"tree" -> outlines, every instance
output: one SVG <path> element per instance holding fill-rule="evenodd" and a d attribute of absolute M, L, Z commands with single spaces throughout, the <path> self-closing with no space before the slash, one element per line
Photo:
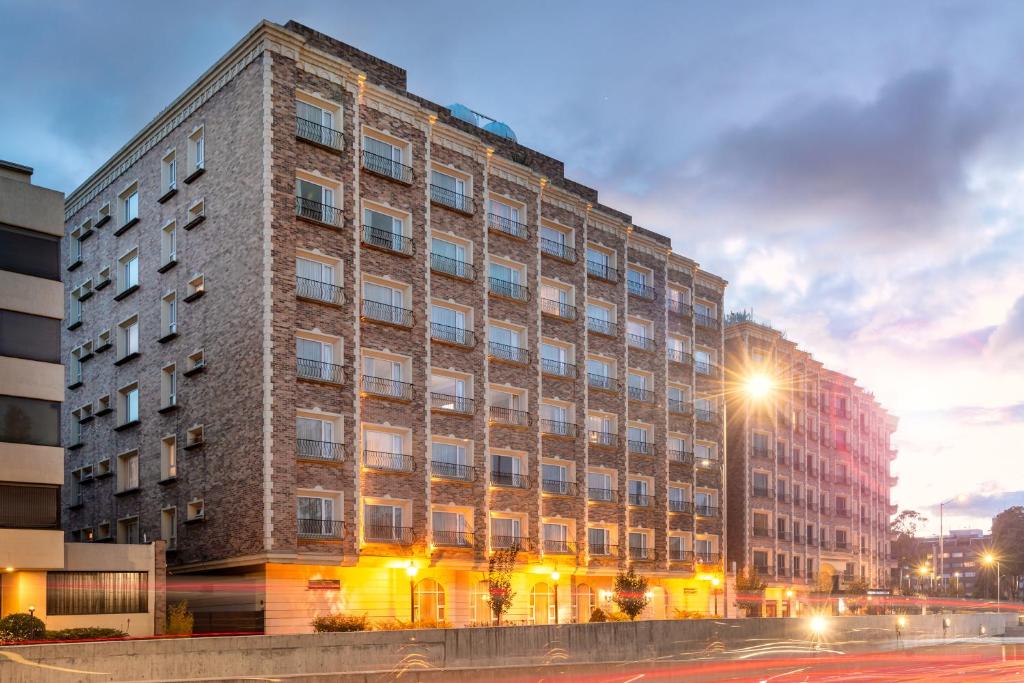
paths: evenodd
<path fill-rule="evenodd" d="M 993 518 L 992 529 L 992 554 L 998 558 L 1001 575 L 1001 585 L 1003 594 L 1013 599 L 1018 599 L 1018 588 L 1021 576 L 1024 575 L 1024 506 L 1013 506 L 999 513 Z M 995 587 L 995 566 L 988 567 L 982 563 L 981 566 L 991 574 L 991 585 Z"/>
<path fill-rule="evenodd" d="M 635 573 L 633 567 L 629 567 L 626 573 L 618 573 L 614 583 L 613 601 L 623 613 L 633 620 L 643 611 L 649 602 L 648 591 L 648 579 Z"/>
<path fill-rule="evenodd" d="M 890 524 L 890 531 L 896 536 L 891 545 L 892 551 L 901 566 L 914 566 L 926 553 L 917 542 L 916 537 L 917 533 L 929 520 L 920 513 L 913 510 L 902 510 Z"/>
<path fill-rule="evenodd" d="M 501 626 L 502 616 L 510 610 L 515 594 L 511 588 L 511 580 L 515 567 L 519 550 L 514 546 L 509 548 L 496 550 L 489 559 L 487 580 L 489 603 L 491 611 L 498 625 Z"/>
<path fill-rule="evenodd" d="M 760 616 L 764 593 L 767 584 L 759 575 L 755 567 L 751 567 L 742 571 L 736 578 L 736 605 L 745 611 L 748 616 Z"/>

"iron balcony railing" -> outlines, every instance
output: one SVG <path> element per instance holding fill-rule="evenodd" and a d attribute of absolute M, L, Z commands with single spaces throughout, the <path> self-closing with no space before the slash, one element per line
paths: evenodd
<path fill-rule="evenodd" d="M 498 342 L 492 341 L 488 343 L 489 357 L 507 362 L 525 365 L 529 364 L 531 359 L 531 353 L 528 349 L 513 346 Z"/>
<path fill-rule="evenodd" d="M 654 392 L 640 387 L 630 386 L 628 388 L 628 396 L 629 400 L 641 402 L 654 402 Z"/>
<path fill-rule="evenodd" d="M 529 489 L 529 480 L 527 476 L 521 474 L 497 471 L 491 471 L 491 483 L 496 486 L 506 488 Z"/>
<path fill-rule="evenodd" d="M 448 275 L 457 278 L 468 280 L 475 280 L 476 276 L 475 269 L 470 263 L 431 252 L 430 259 L 430 266 L 432 271 Z"/>
<path fill-rule="evenodd" d="M 831 544 L 828 540 L 824 539 L 819 540 L 819 547 L 823 550 L 831 550 Z"/>
<path fill-rule="evenodd" d="M 488 214 L 488 224 L 489 228 L 498 232 L 520 239 L 528 239 L 529 233 L 527 224 L 523 223 L 492 213 Z"/>
<path fill-rule="evenodd" d="M 522 285 L 494 277 L 489 277 L 489 292 L 494 295 L 518 301 L 528 301 L 530 297 L 530 292 L 528 288 Z"/>
<path fill-rule="evenodd" d="M 645 336 L 632 333 L 627 333 L 626 336 L 627 342 L 630 347 L 647 351 L 652 351 L 655 347 L 655 343 L 654 339 Z"/>
<path fill-rule="evenodd" d="M 795 532 L 793 535 L 793 543 L 799 545 L 804 544 L 806 537 L 800 534 Z"/>
<path fill-rule="evenodd" d="M 336 305 L 341 305 L 344 301 L 343 288 L 336 285 L 308 278 L 300 277 L 296 277 L 296 292 L 297 296 L 304 299 L 313 300 Z"/>
<path fill-rule="evenodd" d="M 694 318 L 696 325 L 705 328 L 717 328 L 718 324 L 718 318 L 705 314 L 699 313 Z"/>
<path fill-rule="evenodd" d="M 578 316 L 577 308 L 573 305 L 555 300 L 542 298 L 540 302 L 541 304 L 541 310 L 543 314 L 560 318 L 567 320 L 576 320 Z"/>
<path fill-rule="evenodd" d="M 618 270 L 608 265 L 587 259 L 586 266 L 588 275 L 611 282 L 618 282 Z"/>
<path fill-rule="evenodd" d="M 785 541 L 789 539 L 789 533 L 786 529 L 778 528 L 776 531 L 776 535 L 777 539 Z"/>
<path fill-rule="evenodd" d="M 628 505 L 636 507 L 650 507 L 653 503 L 653 496 L 648 494 L 636 493 L 628 493 Z"/>
<path fill-rule="evenodd" d="M 577 366 L 574 364 L 545 358 L 541 358 L 541 369 L 544 374 L 553 376 L 573 378 L 577 377 Z"/>
<path fill-rule="evenodd" d="M 788 569 L 782 566 L 778 566 L 776 570 L 776 576 L 784 578 L 788 576 Z"/>
<path fill-rule="evenodd" d="M 491 549 L 508 549 L 515 548 L 521 550 L 529 550 L 531 547 L 530 539 L 520 536 L 496 535 L 491 537 L 490 542 Z"/>
<path fill-rule="evenodd" d="M 692 514 L 694 510 L 693 502 L 691 501 L 670 498 L 668 502 L 670 511 L 678 513 Z"/>
<path fill-rule="evenodd" d="M 776 500 L 780 502 L 780 503 L 784 503 L 788 502 L 788 495 L 786 492 L 777 490 L 775 494 Z"/>
<path fill-rule="evenodd" d="M 336 150 L 342 150 L 343 146 L 343 137 L 341 132 L 315 122 L 296 116 L 296 136 L 323 146 Z"/>
<path fill-rule="evenodd" d="M 648 285 L 645 283 L 633 280 L 627 280 L 629 294 L 645 299 L 652 300 L 655 298 L 655 290 L 653 286 Z"/>
<path fill-rule="evenodd" d="M 404 545 L 411 545 L 413 541 L 413 531 L 412 527 L 406 527 L 390 525 L 381 525 L 373 524 L 364 526 L 364 539 L 368 542 L 393 544 Z"/>
<path fill-rule="evenodd" d="M 413 168 L 386 157 L 364 150 L 362 152 L 362 167 L 367 170 L 378 175 L 386 177 L 407 183 L 411 183 L 413 175 Z"/>
<path fill-rule="evenodd" d="M 674 549 L 670 545 L 669 552 L 669 560 L 673 562 L 690 563 L 694 562 L 694 553 L 692 550 Z"/>
<path fill-rule="evenodd" d="M 574 248 L 563 243 L 546 238 L 540 237 L 540 244 L 541 252 L 567 262 L 575 263 L 577 260 L 577 253 Z"/>
<path fill-rule="evenodd" d="M 432 476 L 444 479 L 463 481 L 474 481 L 476 477 L 476 469 L 472 466 L 442 461 L 432 460 L 430 464 L 431 472 Z"/>
<path fill-rule="evenodd" d="M 435 546 L 449 547 L 469 549 L 474 548 L 476 544 L 476 540 L 475 536 L 472 532 L 440 529 L 432 529 L 432 539 Z"/>
<path fill-rule="evenodd" d="M 431 392 L 430 396 L 431 406 L 431 410 L 469 415 L 475 413 L 475 403 L 474 399 L 466 397 L 435 392 Z"/>
<path fill-rule="evenodd" d="M 525 427 L 530 425 L 530 416 L 528 412 L 520 410 L 498 406 L 490 406 L 489 410 L 490 414 L 490 420 L 492 423 L 511 426 Z"/>
<path fill-rule="evenodd" d="M 431 184 L 430 189 L 432 202 L 462 212 L 470 214 L 474 212 L 474 203 L 472 197 L 441 186 Z"/>
<path fill-rule="evenodd" d="M 655 445 L 651 442 L 640 440 L 629 439 L 627 444 L 629 453 L 647 456 L 651 456 L 655 455 Z"/>
<path fill-rule="evenodd" d="M 770 538 L 774 536 L 774 532 L 771 526 L 756 526 L 756 525 L 752 527 L 752 534 L 754 537 L 765 538 Z"/>
<path fill-rule="evenodd" d="M 721 560 L 721 554 L 714 552 L 696 552 L 697 561 L 703 564 L 718 564 Z"/>
<path fill-rule="evenodd" d="M 714 505 L 705 505 L 697 504 L 695 507 L 695 511 L 696 515 L 706 517 L 717 517 L 719 514 L 719 507 Z"/>
<path fill-rule="evenodd" d="M 718 367 L 712 363 L 704 361 L 697 361 L 695 364 L 695 370 L 697 374 L 707 376 L 717 376 L 718 372 Z"/>
<path fill-rule="evenodd" d="M 368 299 L 364 299 L 362 309 L 362 319 L 404 327 L 411 327 L 413 324 L 413 310 L 391 305 Z"/>
<path fill-rule="evenodd" d="M 849 544 L 845 541 L 838 541 L 838 539 L 835 543 L 835 549 L 844 551 L 849 549 Z"/>
<path fill-rule="evenodd" d="M 671 449 L 667 451 L 669 461 L 672 462 L 684 464 L 693 464 L 694 455 L 692 450 Z"/>
<path fill-rule="evenodd" d="M 300 378 L 339 384 L 342 383 L 344 374 L 344 366 L 325 362 L 317 360 L 297 357 L 297 376 Z"/>
<path fill-rule="evenodd" d="M 757 487 L 756 486 L 752 488 L 752 494 L 754 497 L 767 498 L 773 498 L 773 493 L 772 489 Z"/>
<path fill-rule="evenodd" d="M 543 419 L 540 422 L 541 432 L 548 435 L 572 438 L 577 437 L 577 425 L 574 423 Z"/>
<path fill-rule="evenodd" d="M 369 375 L 363 375 L 362 380 L 362 390 L 365 394 L 379 397 L 405 401 L 411 401 L 413 397 L 413 384 L 391 379 Z"/>
<path fill-rule="evenodd" d="M 692 306 L 686 302 L 681 300 L 670 298 L 666 298 L 666 304 L 669 311 L 678 315 L 684 316 L 688 316 L 692 315 Z"/>
<path fill-rule="evenodd" d="M 338 520 L 301 518 L 297 520 L 298 524 L 297 533 L 299 539 L 310 539 L 339 540 L 344 538 L 345 534 L 345 522 Z"/>
<path fill-rule="evenodd" d="M 296 215 L 301 218 L 341 228 L 343 224 L 343 213 L 341 209 L 306 198 L 298 196 L 296 196 Z"/>
<path fill-rule="evenodd" d="M 618 437 L 615 433 L 592 430 L 588 432 L 588 437 L 589 443 L 596 446 L 609 447 L 613 447 L 617 446 Z"/>
<path fill-rule="evenodd" d="M 568 540 L 543 539 L 543 549 L 545 553 L 556 554 L 576 554 L 576 544 Z"/>
<path fill-rule="evenodd" d="M 339 461 L 343 459 L 344 451 L 344 443 L 330 442 L 298 438 L 296 444 L 296 448 L 298 457 L 309 459 L 329 461 Z"/>
<path fill-rule="evenodd" d="M 668 399 L 668 406 L 669 412 L 674 414 L 688 416 L 693 415 L 693 403 L 691 402 L 677 399 Z"/>
<path fill-rule="evenodd" d="M 564 480 L 556 479 L 554 480 L 542 480 L 542 491 L 545 493 L 563 496 L 570 496 L 574 497 L 578 495 L 578 488 L 576 482 Z"/>
<path fill-rule="evenodd" d="M 368 225 L 363 225 L 362 244 L 382 250 L 410 256 L 415 252 L 414 242 L 411 238 L 398 233 Z"/>
<path fill-rule="evenodd" d="M 772 459 L 772 449 L 768 447 L 755 446 L 751 448 L 752 452 L 752 456 L 756 458 L 767 459 Z"/>
<path fill-rule="evenodd" d="M 587 317 L 587 327 L 588 331 L 612 337 L 617 336 L 618 332 L 618 327 L 616 323 L 600 319 L 601 318 Z"/>
<path fill-rule="evenodd" d="M 620 390 L 620 383 L 616 378 L 593 373 L 588 373 L 587 377 L 588 381 L 588 385 L 592 388 L 606 391 L 617 392 Z"/>
<path fill-rule="evenodd" d="M 616 491 L 612 489 L 593 487 L 588 487 L 588 500 L 595 502 L 603 502 L 612 503 L 617 501 L 618 497 Z"/>
<path fill-rule="evenodd" d="M 718 414 L 716 411 L 704 409 L 698 409 L 694 411 L 699 422 L 714 423 L 718 421 Z"/>
<path fill-rule="evenodd" d="M 695 463 L 698 467 L 707 468 L 713 468 L 717 467 L 719 462 L 717 453 L 709 457 L 703 457 L 699 459 L 695 459 Z"/>
<path fill-rule="evenodd" d="M 401 472 L 412 472 L 414 469 L 414 461 L 413 457 L 406 454 L 371 450 L 364 450 L 363 455 L 363 463 L 366 468 L 380 471 Z"/>
<path fill-rule="evenodd" d="M 650 561 L 655 559 L 655 552 L 653 548 L 646 546 L 629 546 L 629 559 L 637 561 Z"/>
<path fill-rule="evenodd" d="M 471 330 L 435 322 L 431 322 L 431 339 L 450 344 L 467 347 L 474 347 L 476 343 L 475 333 Z"/>
<path fill-rule="evenodd" d="M 618 546 L 616 544 L 602 543 L 588 543 L 588 551 L 591 556 L 600 558 L 613 557 L 617 557 L 619 554 Z"/>
<path fill-rule="evenodd" d="M 677 349 L 669 348 L 666 352 L 668 361 L 685 365 L 691 365 L 693 362 L 693 356 L 689 352 Z"/>

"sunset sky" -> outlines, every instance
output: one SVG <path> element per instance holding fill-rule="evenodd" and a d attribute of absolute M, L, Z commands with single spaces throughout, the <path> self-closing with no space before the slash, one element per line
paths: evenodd
<path fill-rule="evenodd" d="M 753 308 L 826 364 L 854 376 L 899 417 L 896 503 L 937 518 L 937 502 L 965 492 L 967 501 L 947 506 L 946 528 L 988 527 L 993 513 L 1024 500 L 1024 85 L 1023 4 L 1007 2 L 643 3 L 599 2 L 421 3 L 376 2 L 202 3 L 24 2 L 0 0 L 0 63 L 18 65 L 0 87 L 0 157 L 36 167 L 35 182 L 70 192 L 262 18 L 282 23 L 293 18 L 408 69 L 410 90 L 440 103 L 461 102 L 513 126 L 521 143 L 566 161 L 567 176 L 599 189 L 603 202 L 632 214 L 636 223 L 671 236 L 676 249 L 729 280 L 728 309 Z"/>

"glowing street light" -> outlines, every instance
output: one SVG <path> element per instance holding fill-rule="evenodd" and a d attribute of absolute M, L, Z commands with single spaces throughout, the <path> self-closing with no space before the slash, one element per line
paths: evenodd
<path fill-rule="evenodd" d="M 997 574 L 997 593 L 996 602 L 997 612 L 1000 612 L 1000 584 L 1001 574 L 1000 559 L 990 552 L 984 555 L 983 559 L 983 563 L 989 566 L 995 563 Z"/>
<path fill-rule="evenodd" d="M 559 614 L 558 595 L 558 582 L 560 578 L 559 571 L 553 570 L 550 575 L 553 582 L 555 615 L 555 624 L 558 625 Z"/>
<path fill-rule="evenodd" d="M 775 384 L 771 377 L 762 373 L 754 373 L 747 378 L 744 384 L 744 390 L 752 399 L 762 399 L 769 395 L 774 388 Z"/>
<path fill-rule="evenodd" d="M 720 579 L 717 577 L 711 577 L 710 582 L 712 587 L 712 591 L 714 598 L 714 613 L 717 618 L 718 615 L 718 597 L 719 587 L 721 583 Z"/>
<path fill-rule="evenodd" d="M 415 587 L 414 589 L 415 578 L 418 572 L 418 568 L 414 562 L 410 560 L 405 570 L 409 578 L 410 592 L 410 613 L 411 623 L 415 623 Z"/>

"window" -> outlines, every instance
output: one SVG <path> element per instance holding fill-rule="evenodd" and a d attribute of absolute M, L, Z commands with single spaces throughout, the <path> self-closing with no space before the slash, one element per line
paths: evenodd
<path fill-rule="evenodd" d="M 196 177 L 205 167 L 205 141 L 204 128 L 200 127 L 189 136 L 188 143 L 188 174 L 185 180 L 187 182 Z"/>
<path fill-rule="evenodd" d="M 161 441 L 161 480 L 174 479 L 177 475 L 177 456 L 176 437 L 173 435 L 167 435 Z"/>
<path fill-rule="evenodd" d="M 520 238 L 526 238 L 528 234 L 525 218 L 521 213 L 521 209 L 509 203 L 492 198 L 489 202 L 488 214 L 488 224 L 491 229 L 509 235 Z"/>
<path fill-rule="evenodd" d="M 588 549 L 591 555 L 598 556 L 607 556 L 612 554 L 611 532 L 608 528 L 600 527 L 590 527 L 588 530 Z"/>
<path fill-rule="evenodd" d="M 330 263 L 310 256 L 296 256 L 296 290 L 299 297 L 335 304 L 342 304 L 342 287 L 338 286 L 341 280 L 340 275 L 340 264 L 335 261 Z"/>
<path fill-rule="evenodd" d="M 654 298 L 653 278 L 652 273 L 648 270 L 633 266 L 627 267 L 627 283 L 629 293 L 635 295 L 645 298 Z"/>
<path fill-rule="evenodd" d="M 465 412 L 473 410 L 468 401 L 472 387 L 471 377 L 432 370 L 430 377 L 430 389 L 432 396 L 432 407 L 439 407 L 460 412 Z"/>
<path fill-rule="evenodd" d="M 446 172 L 435 168 L 431 172 L 431 200 L 436 203 L 465 212 L 472 212 L 472 204 L 467 185 L 467 178 L 463 177 L 452 172 Z"/>
<path fill-rule="evenodd" d="M 628 446 L 631 453 L 644 455 L 653 455 L 654 447 L 650 440 L 650 429 L 648 426 L 634 425 L 628 425 L 627 431 Z"/>
<path fill-rule="evenodd" d="M 177 247 L 175 222 L 171 221 L 161 229 L 161 272 L 165 271 L 168 267 L 176 262 L 176 253 Z"/>
<path fill-rule="evenodd" d="M 470 457 L 467 450 L 467 442 L 433 440 L 431 444 L 431 471 L 433 475 L 449 479 L 471 480 L 473 474 L 470 463 Z"/>
<path fill-rule="evenodd" d="M 300 457 L 322 460 L 336 460 L 341 458 L 342 454 L 340 439 L 339 419 L 333 416 L 325 416 L 309 413 L 296 415 L 296 453 Z"/>
<path fill-rule="evenodd" d="M 602 357 L 592 357 L 587 358 L 587 377 L 588 383 L 592 388 L 613 391 L 617 389 L 616 374 L 616 367 L 613 360 Z"/>
<path fill-rule="evenodd" d="M 525 488 L 525 482 L 521 476 L 521 468 L 522 462 L 520 457 L 516 455 L 505 453 L 492 453 L 491 458 L 492 482 L 499 486 L 521 488 Z"/>
<path fill-rule="evenodd" d="M 462 309 L 450 304 L 432 303 L 430 311 L 431 337 L 444 342 L 466 346 L 471 346 L 475 343 L 471 330 L 471 309 Z"/>
<path fill-rule="evenodd" d="M 541 345 L 541 359 L 542 371 L 546 374 L 567 377 L 575 377 L 576 369 L 574 362 L 574 350 L 571 344 L 548 339 L 544 339 Z"/>
<path fill-rule="evenodd" d="M 161 408 L 169 408 L 177 405 L 176 368 L 173 363 L 162 368 L 161 373 Z"/>
<path fill-rule="evenodd" d="M 126 229 L 138 221 L 138 212 L 139 208 L 138 199 L 138 184 L 135 183 L 120 195 L 121 217 L 120 229 Z"/>
<path fill-rule="evenodd" d="M 406 452 L 406 445 L 410 440 L 405 432 L 389 430 L 382 428 L 364 428 L 363 436 L 364 458 L 364 465 L 370 469 L 401 472 L 410 470 L 412 466 L 411 459 Z"/>
<path fill-rule="evenodd" d="M 615 486 L 611 473 L 602 471 L 590 471 L 587 475 L 588 499 L 594 501 L 609 502 L 613 502 L 615 498 Z"/>
<path fill-rule="evenodd" d="M 177 184 L 177 171 L 175 151 L 172 150 L 163 157 L 161 164 L 161 199 L 165 198 L 171 193 L 176 190 Z"/>
<path fill-rule="evenodd" d="M 177 537 L 177 509 L 172 507 L 161 510 L 161 537 L 166 543 L 167 550 L 175 550 Z"/>
<path fill-rule="evenodd" d="M 4 270 L 52 280 L 60 280 L 60 245 L 59 238 L 16 228 L 0 225 L 0 270 Z M 70 240 L 68 251 L 72 253 L 71 262 L 75 261 L 76 240 Z M 81 256 L 80 251 L 77 256 Z"/>
<path fill-rule="evenodd" d="M 85 572 L 47 571 L 46 576 L 46 613 L 50 616 L 144 613 L 148 612 L 148 572 Z"/>
<path fill-rule="evenodd" d="M 389 141 L 383 140 L 384 136 L 375 136 L 363 135 L 363 166 L 368 170 L 379 175 L 406 182 L 412 182 L 412 169 L 406 153 L 405 145 L 393 139 Z"/>
<path fill-rule="evenodd" d="M 364 208 L 363 217 L 363 242 L 368 245 L 387 250 L 405 253 L 411 253 L 412 246 L 410 240 L 404 235 L 407 222 L 404 218 L 378 210 Z"/>
<path fill-rule="evenodd" d="M 615 268 L 615 252 L 595 245 L 588 245 L 587 250 L 587 270 L 588 274 L 605 280 L 613 281 L 617 281 L 617 272 Z"/>
<path fill-rule="evenodd" d="M 187 292 L 184 301 L 187 302 L 192 302 L 204 295 L 205 291 L 205 278 L 203 274 L 196 274 L 187 282 Z"/>
<path fill-rule="evenodd" d="M 507 548 L 519 546 L 523 538 L 522 531 L 524 526 L 521 519 L 510 517 L 492 517 L 491 522 L 491 548 Z"/>
<path fill-rule="evenodd" d="M 654 343 L 652 330 L 653 326 L 651 322 L 639 319 L 631 318 L 627 320 L 627 341 L 631 347 L 646 350 L 650 350 L 654 348 Z"/>
<path fill-rule="evenodd" d="M 709 422 L 717 419 L 717 407 L 714 399 L 702 398 L 695 399 L 695 410 L 698 420 Z"/>
<path fill-rule="evenodd" d="M 694 451 L 695 461 L 699 464 L 705 467 L 712 463 L 717 461 L 717 446 L 709 443 L 697 442 L 694 447 Z"/>
<path fill-rule="evenodd" d="M 117 521 L 117 543 L 122 544 L 139 544 L 141 540 L 139 521 L 137 517 L 132 517 L 123 519 Z"/>
<path fill-rule="evenodd" d="M 565 464 L 548 462 L 542 464 L 542 490 L 547 493 L 552 493 L 564 495 L 570 493 L 569 489 L 572 482 L 569 469 Z"/>
<path fill-rule="evenodd" d="M 364 508 L 364 536 L 367 541 L 374 541 L 393 542 L 403 540 L 405 530 L 403 525 L 404 515 L 403 507 L 398 505 L 382 504 L 368 504 Z"/>
<path fill-rule="evenodd" d="M 546 522 L 542 524 L 543 543 L 545 552 L 558 553 L 572 552 L 573 550 L 571 543 L 572 538 L 568 524 L 557 522 Z"/>
<path fill-rule="evenodd" d="M 649 482 L 645 479 L 630 478 L 628 481 L 628 487 L 629 501 L 630 505 L 646 507 L 651 504 L 650 498 L 648 494 L 649 488 Z"/>
<path fill-rule="evenodd" d="M 449 238 L 431 237 L 431 269 L 443 273 L 456 277 L 467 279 L 472 279 L 476 276 L 471 265 L 472 255 L 471 245 L 457 242 Z"/>
<path fill-rule="evenodd" d="M 139 267 L 138 250 L 134 249 L 119 259 L 118 278 L 118 293 L 124 293 L 130 289 L 139 285 Z"/>
<path fill-rule="evenodd" d="M 617 435 L 617 428 L 615 416 L 604 414 L 589 413 L 587 417 L 588 438 L 591 444 L 609 447 L 616 445 Z"/>
<path fill-rule="evenodd" d="M 139 420 L 139 391 L 138 384 L 136 383 L 123 388 L 119 390 L 119 404 L 118 408 L 119 418 L 118 422 L 119 426 L 131 424 Z"/>
<path fill-rule="evenodd" d="M 653 378 L 649 373 L 645 373 L 631 369 L 628 371 L 627 378 L 629 398 L 635 401 L 649 402 L 654 400 L 654 394 L 649 387 L 653 386 Z"/>
<path fill-rule="evenodd" d="M 204 425 L 196 425 L 186 429 L 186 439 L 185 448 L 187 449 L 194 448 L 201 445 L 205 442 L 204 437 Z"/>
<path fill-rule="evenodd" d="M 122 492 L 129 491 L 139 488 L 139 456 L 138 451 L 132 451 L 118 456 L 117 465 L 117 491 Z"/>
<path fill-rule="evenodd" d="M 363 391 L 368 394 L 403 400 L 412 400 L 412 385 L 404 380 L 411 374 L 411 361 L 407 358 L 364 353 L 363 362 Z"/>
<path fill-rule="evenodd" d="M 205 368 L 205 356 L 203 350 L 198 350 L 188 355 L 186 360 L 187 362 L 187 367 L 183 374 L 191 375 L 201 371 Z"/>
<path fill-rule="evenodd" d="M 571 230 L 546 224 L 542 224 L 540 228 L 540 242 L 542 253 L 554 256 L 563 260 L 575 262 L 576 258 L 576 253 L 573 247 L 573 238 Z"/>
<path fill-rule="evenodd" d="M 698 301 L 694 303 L 694 309 L 696 316 L 696 323 L 701 326 L 712 327 L 717 324 L 717 313 L 715 307 L 711 304 Z"/>
<path fill-rule="evenodd" d="M 650 540 L 649 533 L 642 531 L 630 531 L 628 535 L 630 557 L 633 559 L 649 559 L 651 555 Z"/>
<path fill-rule="evenodd" d="M 328 106 L 327 103 L 314 102 L 309 97 L 310 101 L 296 100 L 296 111 L 297 123 L 296 132 L 297 136 L 325 146 L 340 150 L 342 146 L 342 140 L 341 133 L 337 130 L 341 126 L 334 123 L 339 108 L 332 106 Z"/>
<path fill-rule="evenodd" d="M 699 349 L 694 352 L 695 369 L 698 374 L 707 375 L 711 375 L 714 370 L 714 361 L 712 353 L 706 350 Z"/>
<path fill-rule="evenodd" d="M 684 561 L 692 559 L 690 556 L 690 552 L 687 546 L 687 538 L 683 536 L 669 536 L 669 559 L 677 561 Z"/>
<path fill-rule="evenodd" d="M 489 282 L 489 290 L 496 295 L 521 301 L 529 299 L 529 291 L 523 284 L 526 278 L 526 271 L 525 266 L 509 261 L 503 261 L 491 260 L 488 266 Z"/>
<path fill-rule="evenodd" d="M 296 207 L 297 215 L 315 221 L 341 227 L 342 213 L 335 205 L 335 190 L 318 182 L 301 178 L 297 178 L 296 183 Z"/>
<path fill-rule="evenodd" d="M 133 316 L 119 324 L 118 329 L 118 359 L 124 359 L 135 354 L 139 353 L 139 329 L 138 316 Z"/>
<path fill-rule="evenodd" d="M 172 291 L 166 294 L 161 300 L 161 339 L 165 339 L 173 335 L 177 335 L 177 306 L 176 293 Z"/>
<path fill-rule="evenodd" d="M 362 314 L 364 318 L 384 323 L 407 327 L 412 325 L 412 311 L 407 308 L 406 303 L 408 298 L 407 287 L 382 280 L 366 280 L 363 284 L 363 309 Z"/>
<path fill-rule="evenodd" d="M 203 500 L 194 500 L 187 503 L 186 514 L 186 520 L 193 521 L 204 519 L 205 515 L 205 506 Z"/>
<path fill-rule="evenodd" d="M 616 309 L 613 304 L 601 301 L 587 301 L 587 327 L 589 331 L 614 337 L 617 333 L 616 320 Z"/>
<path fill-rule="evenodd" d="M 472 546 L 472 533 L 469 528 L 465 514 L 459 511 L 441 510 L 434 509 L 431 516 L 433 542 L 438 545 L 462 547 Z"/>
<path fill-rule="evenodd" d="M 335 533 L 335 511 L 337 502 L 333 496 L 314 495 L 307 493 L 298 495 L 296 507 L 297 511 L 298 533 L 299 538 L 308 537 L 333 537 Z"/>
<path fill-rule="evenodd" d="M 334 382 L 340 382 L 342 378 L 341 366 L 334 362 L 336 357 L 340 355 L 338 347 L 341 342 L 327 338 L 315 338 L 311 336 L 296 336 L 296 344 L 297 374 L 300 378 Z"/>
<path fill-rule="evenodd" d="M 553 280 L 545 280 L 541 283 L 541 309 L 544 314 L 571 320 L 575 320 L 577 316 L 573 287 Z"/>
<path fill-rule="evenodd" d="M 187 221 L 183 227 L 186 230 L 190 230 L 200 223 L 205 219 L 205 203 L 203 199 L 199 199 L 190 206 L 187 213 Z"/>

